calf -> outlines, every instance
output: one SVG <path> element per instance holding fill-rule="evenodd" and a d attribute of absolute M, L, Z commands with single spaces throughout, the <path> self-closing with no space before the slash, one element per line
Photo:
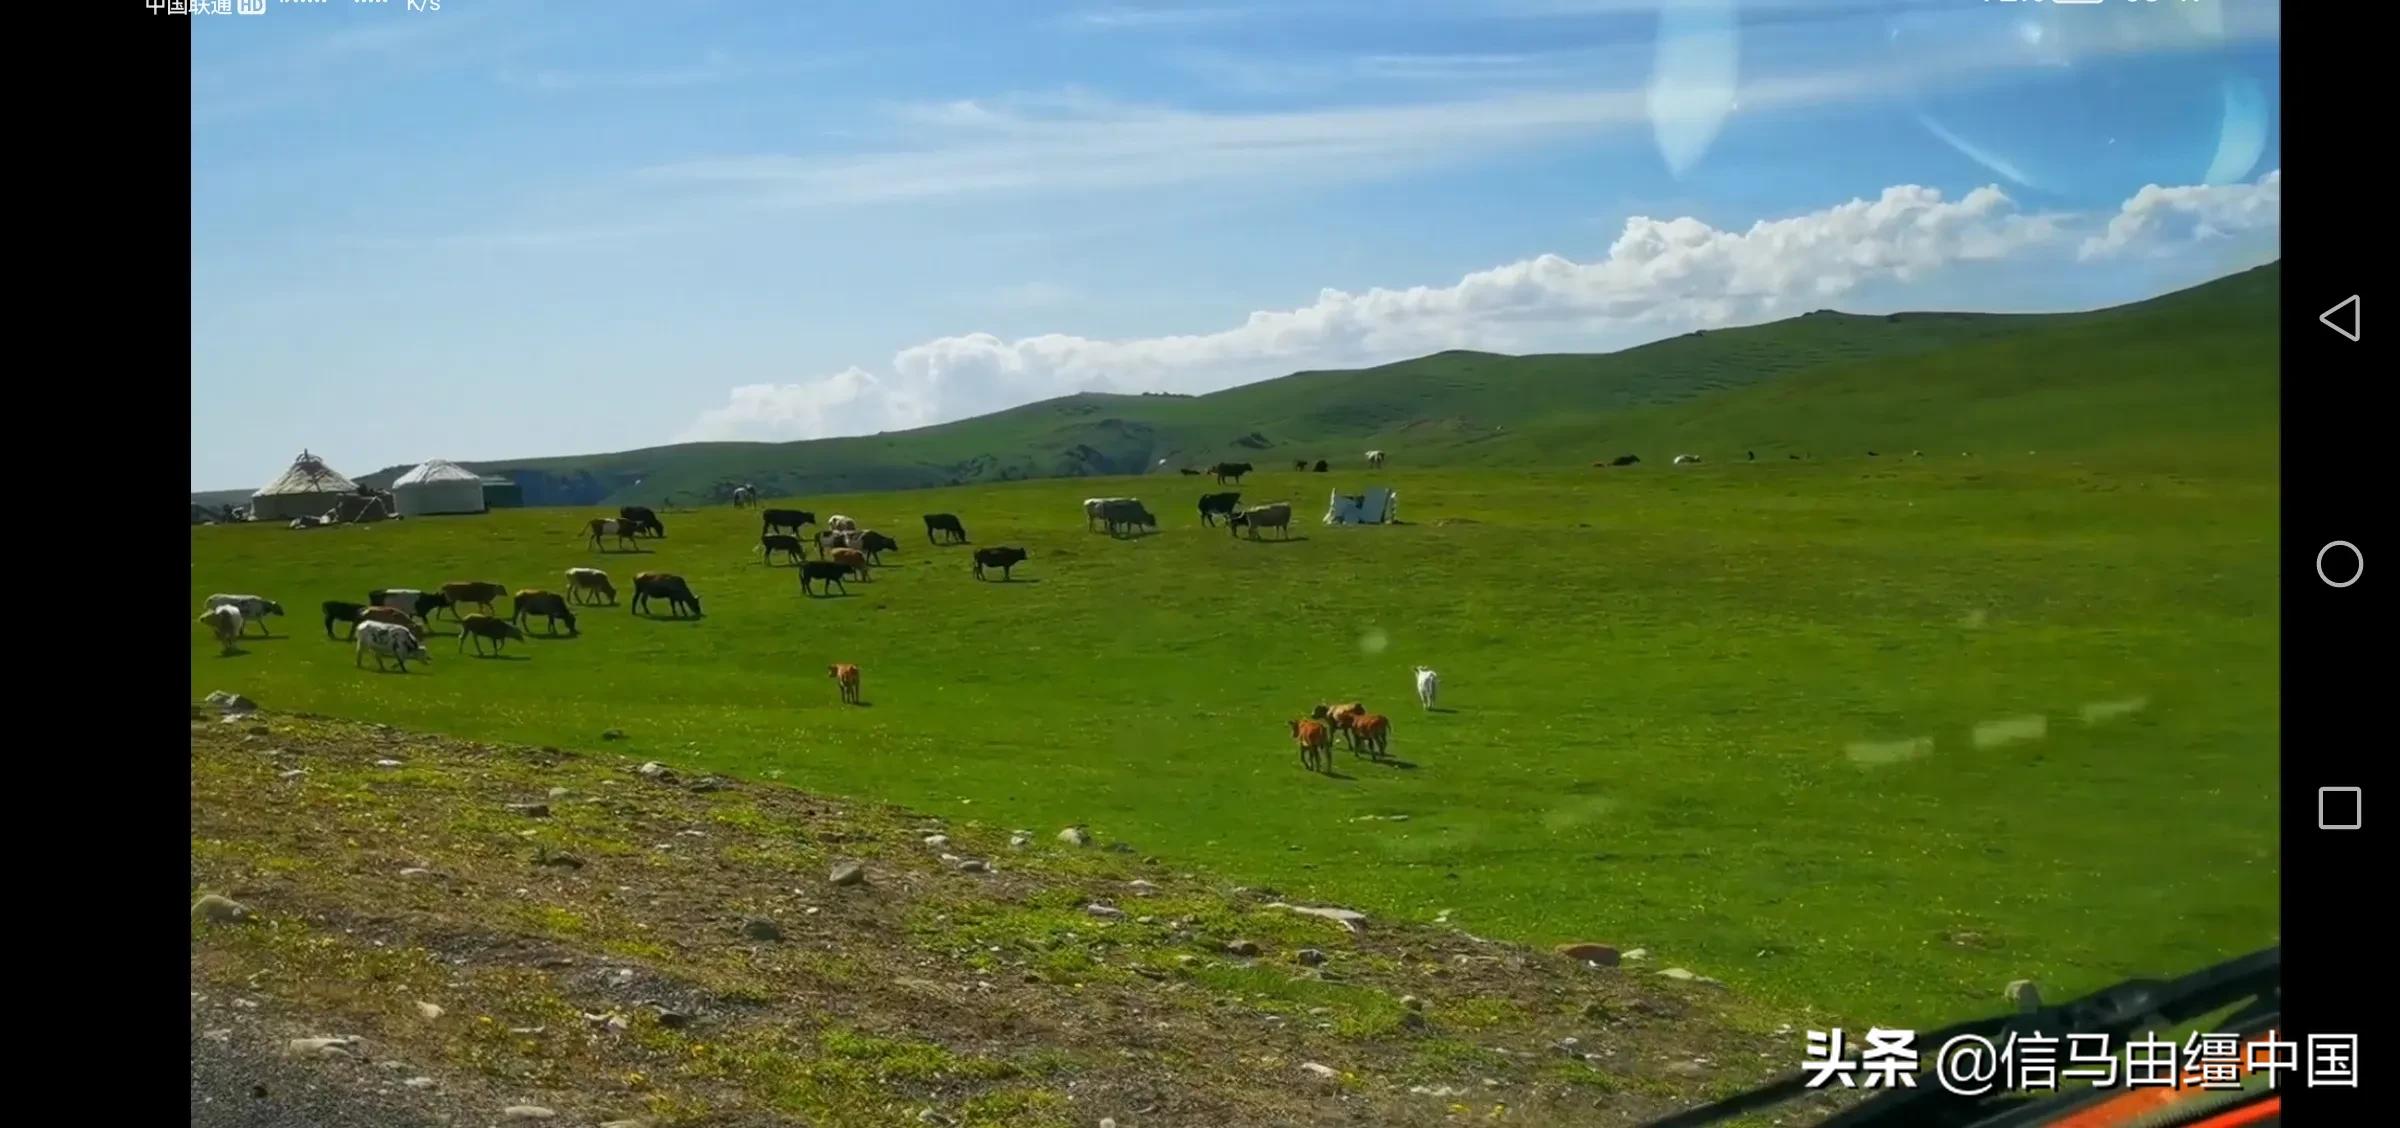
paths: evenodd
<path fill-rule="evenodd" d="M 1416 691 L 1422 707 L 1430 710 L 1435 706 L 1438 690 L 1438 676 L 1435 670 L 1427 667 L 1419 666 L 1414 669 Z"/>
<path fill-rule="evenodd" d="M 416 635 L 403 627 L 387 623 L 369 621 L 359 623 L 355 633 L 356 649 L 353 666 L 363 665 L 364 658 L 370 654 L 375 656 L 379 672 L 384 670 L 386 658 L 397 661 L 401 673 L 407 672 L 407 662 L 412 659 L 430 663 L 432 658 Z"/>
<path fill-rule="evenodd" d="M 600 549 L 603 537 L 616 537 L 618 549 L 639 548 L 633 542 L 636 525 L 622 519 L 594 518 L 587 523 L 588 546 L 596 550 Z"/>
<path fill-rule="evenodd" d="M 857 547 L 867 556 L 871 563 L 880 565 L 880 554 L 885 551 L 897 552 L 899 545 L 895 538 L 872 530 L 861 532 Z M 960 536 L 963 542 L 963 530 Z"/>
<path fill-rule="evenodd" d="M 469 603 L 477 605 L 485 615 L 493 614 L 493 602 L 507 595 L 509 590 L 500 583 L 473 581 L 469 582 L 453 582 L 442 585 L 441 592 L 454 618 L 458 618 L 458 608 Z"/>
<path fill-rule="evenodd" d="M 814 594 L 810 586 L 812 581 L 821 582 L 829 595 L 833 588 L 840 587 L 846 596 L 847 591 L 842 578 L 851 572 L 851 565 L 830 560 L 805 561 L 800 565 L 799 578 L 804 594 Z"/>
<path fill-rule="evenodd" d="M 762 510 L 762 534 L 779 529 L 786 529 L 796 534 L 802 527 L 815 522 L 815 514 L 802 510 L 769 508 Z"/>
<path fill-rule="evenodd" d="M 262 629 L 262 635 L 272 635 L 264 619 L 267 615 L 283 616 L 284 610 L 279 603 L 254 595 L 232 594 L 211 594 L 204 603 L 206 607 L 212 609 L 225 606 L 233 606 L 241 612 L 242 628 L 246 633 L 247 622 L 258 621 Z"/>
<path fill-rule="evenodd" d="M 954 543 L 966 543 L 967 536 L 963 526 L 955 515 L 946 513 L 924 515 L 923 519 L 927 530 L 929 542 L 942 543 L 936 539 L 936 532 L 950 534 Z"/>
<path fill-rule="evenodd" d="M 520 626 L 524 625 L 529 616 L 538 615 L 545 617 L 547 630 L 554 636 L 557 632 L 557 624 L 563 620 L 570 634 L 579 633 L 575 616 L 566 599 L 561 595 L 537 589 L 524 589 L 514 593 L 510 621 Z"/>
<path fill-rule="evenodd" d="M 433 612 L 448 605 L 448 598 L 440 592 L 426 592 L 413 589 L 379 589 L 368 592 L 368 601 L 371 606 L 396 608 L 419 619 L 430 619 Z"/>
<path fill-rule="evenodd" d="M 479 656 L 483 654 L 483 643 L 487 638 L 493 641 L 495 654 L 504 650 L 505 642 L 512 639 L 522 640 L 527 636 L 511 622 L 486 614 L 470 614 L 461 619 L 460 646 L 462 651 L 470 639 L 474 641 L 476 652 Z"/>
<path fill-rule="evenodd" d="M 200 614 L 196 621 L 209 627 L 224 654 L 234 653 L 237 641 L 243 632 L 244 617 L 239 607 L 234 605 L 212 606 Z"/>
<path fill-rule="evenodd" d="M 1029 553 L 1021 547 L 991 547 L 978 549 L 973 554 L 973 573 L 978 580 L 985 580 L 985 568 L 999 568 L 1003 573 L 1004 582 L 1011 579 L 1010 572 L 1014 565 L 1029 559 Z"/>
<path fill-rule="evenodd" d="M 635 532 L 647 532 L 656 537 L 662 538 L 666 535 L 663 523 L 649 506 L 625 506 L 620 508 L 619 519 L 626 524 Z"/>
<path fill-rule="evenodd" d="M 1283 537 L 1288 538 L 1291 510 L 1290 504 L 1279 502 L 1238 511 L 1229 516 L 1227 523 L 1229 534 L 1239 535 L 1233 531 L 1248 527 L 1252 539 L 1258 539 L 1258 529 L 1263 528 L 1277 528 Z"/>
<path fill-rule="evenodd" d="M 596 597 L 604 597 L 608 604 L 613 605 L 616 601 L 616 592 L 608 575 L 599 569 L 584 567 L 571 567 L 565 572 L 570 582 L 568 596 L 571 602 L 592 603 Z"/>
<path fill-rule="evenodd" d="M 635 577 L 635 594 L 628 604 L 630 612 L 640 614 L 647 613 L 650 599 L 663 596 L 670 603 L 670 614 L 680 618 L 687 606 L 695 617 L 701 614 L 701 604 L 682 576 L 661 572 L 643 572 Z"/>
<path fill-rule="evenodd" d="M 1390 725 L 1388 717 L 1378 714 L 1368 714 L 1355 717 L 1351 725 L 1355 751 L 1363 748 L 1370 757 L 1378 760 L 1383 759 L 1388 748 Z"/>
<path fill-rule="evenodd" d="M 860 669 L 855 664 L 841 663 L 829 666 L 829 675 L 837 684 L 841 702 L 845 704 L 856 705 L 860 700 Z"/>
<path fill-rule="evenodd" d="M 836 548 L 827 553 L 826 560 L 846 566 L 856 573 L 862 581 L 871 581 L 868 560 L 864 552 L 856 548 Z"/>
<path fill-rule="evenodd" d="M 805 558 L 803 543 L 799 537 L 791 534 L 773 533 L 762 535 L 757 551 L 761 556 L 762 562 L 771 566 L 773 555 L 779 551 L 784 552 L 790 562 L 796 564 Z"/>
<path fill-rule="evenodd" d="M 1330 770 L 1330 735 L 1325 725 L 1315 720 L 1292 720 L 1287 722 L 1290 731 L 1301 751 L 1301 759 L 1305 771 Z"/>
<path fill-rule="evenodd" d="M 1216 516 L 1230 516 L 1238 507 L 1240 492 L 1221 492 L 1201 495 L 1198 503 L 1199 513 L 1205 525 L 1213 528 Z"/>

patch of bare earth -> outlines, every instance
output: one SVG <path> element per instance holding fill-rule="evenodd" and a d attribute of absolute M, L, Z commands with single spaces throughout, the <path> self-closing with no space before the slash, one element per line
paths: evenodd
<path fill-rule="evenodd" d="M 251 715 L 229 723 L 195 706 L 191 731 L 191 885 L 245 906 L 244 920 L 195 911 L 191 939 L 196 1123 L 273 1123 L 272 1118 L 228 1119 L 226 1078 L 247 1068 L 353 1097 L 365 1123 L 542 1123 L 754 1124 L 1151 1125 L 1408 1125 L 1467 1120 L 1590 1125 L 1633 1124 L 1764 1079 L 1794 1052 L 1720 988 L 1593 966 L 1431 927 L 1370 920 L 1362 930 L 1277 907 L 1271 891 L 1240 889 L 1121 849 L 1060 843 L 1054 827 L 1027 835 L 754 783 L 680 777 L 604 756 L 478 744 L 304 717 Z M 855 861 L 865 879 L 845 886 L 830 874 Z"/>

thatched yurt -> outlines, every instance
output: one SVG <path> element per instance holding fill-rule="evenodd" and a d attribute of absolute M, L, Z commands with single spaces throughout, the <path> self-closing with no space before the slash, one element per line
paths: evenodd
<path fill-rule="evenodd" d="M 480 476 L 447 460 L 435 459 L 424 462 L 396 479 L 391 488 L 399 515 L 405 517 L 442 514 L 481 513 L 486 510 L 484 485 Z"/>
<path fill-rule="evenodd" d="M 338 496 L 356 493 L 356 484 L 328 466 L 322 459 L 304 450 L 282 474 L 252 495 L 251 507 L 253 520 L 284 520 L 305 516 L 320 516 L 333 506 Z"/>

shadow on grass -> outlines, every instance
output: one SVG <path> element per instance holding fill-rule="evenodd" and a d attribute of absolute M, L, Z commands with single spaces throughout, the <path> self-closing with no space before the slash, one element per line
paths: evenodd
<path fill-rule="evenodd" d="M 1429 713 L 1438 714 L 1454 714 L 1459 711 L 1452 708 L 1435 706 L 1433 707 L 1428 707 L 1425 711 Z"/>
<path fill-rule="evenodd" d="M 481 660 L 520 661 L 530 660 L 530 656 L 524 655 L 511 655 L 503 653 L 486 653 L 472 653 L 471 657 Z"/>
<path fill-rule="evenodd" d="M 1255 538 L 1242 536 L 1237 536 L 1231 539 L 1245 542 L 1263 544 L 1281 544 L 1304 543 L 1310 539 L 1305 536 L 1296 536 L 1272 538 L 1262 537 Z"/>
<path fill-rule="evenodd" d="M 1025 580 L 1017 580 L 1005 576 L 997 580 L 992 580 L 979 577 L 979 582 L 1013 584 L 1038 584 L 1043 581 L 1038 578 L 1029 578 Z"/>

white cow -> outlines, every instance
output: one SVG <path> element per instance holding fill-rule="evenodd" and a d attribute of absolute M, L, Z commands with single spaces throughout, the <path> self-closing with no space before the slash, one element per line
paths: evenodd
<path fill-rule="evenodd" d="M 209 627 L 225 653 L 231 653 L 244 628 L 244 618 L 238 605 L 213 605 L 195 620 Z"/>
<path fill-rule="evenodd" d="M 615 590 L 607 573 L 599 569 L 586 567 L 570 567 L 566 572 L 569 582 L 568 598 L 572 602 L 590 602 L 604 596 L 612 605 L 615 601 Z"/>
<path fill-rule="evenodd" d="M 854 529 L 843 531 L 829 528 L 816 536 L 820 557 L 831 550 L 844 548 L 853 549 L 860 549 L 864 534 Z"/>
<path fill-rule="evenodd" d="M 229 606 L 238 608 L 242 619 L 242 627 L 246 632 L 246 624 L 251 621 L 261 622 L 262 634 L 272 633 L 263 620 L 266 615 L 284 615 L 284 610 L 279 603 L 255 595 L 239 594 L 211 594 L 206 601 L 206 606 L 211 610 Z"/>
<path fill-rule="evenodd" d="M 1700 456 L 1689 454 L 1682 454 L 1674 457 L 1673 464 L 1678 465 L 1697 463 L 1701 462 Z"/>
<path fill-rule="evenodd" d="M 825 523 L 825 527 L 830 530 L 840 532 L 856 532 L 858 528 L 856 523 L 852 518 L 838 514 L 829 516 Z"/>
<path fill-rule="evenodd" d="M 408 660 L 414 658 L 430 664 L 432 658 L 416 635 L 404 627 L 394 624 L 369 621 L 358 623 L 355 634 L 356 646 L 354 666 L 363 665 L 364 658 L 371 653 L 375 656 L 379 672 L 385 669 L 386 658 L 397 661 L 400 672 L 406 673 Z"/>
<path fill-rule="evenodd" d="M 1381 450 L 1371 450 L 1364 453 L 1370 468 L 1380 469 L 1384 463 L 1385 452 Z"/>
<path fill-rule="evenodd" d="M 1431 668 L 1419 666 L 1414 670 L 1417 695 L 1423 708 L 1430 709 L 1435 706 L 1438 693 L 1438 674 Z"/>

